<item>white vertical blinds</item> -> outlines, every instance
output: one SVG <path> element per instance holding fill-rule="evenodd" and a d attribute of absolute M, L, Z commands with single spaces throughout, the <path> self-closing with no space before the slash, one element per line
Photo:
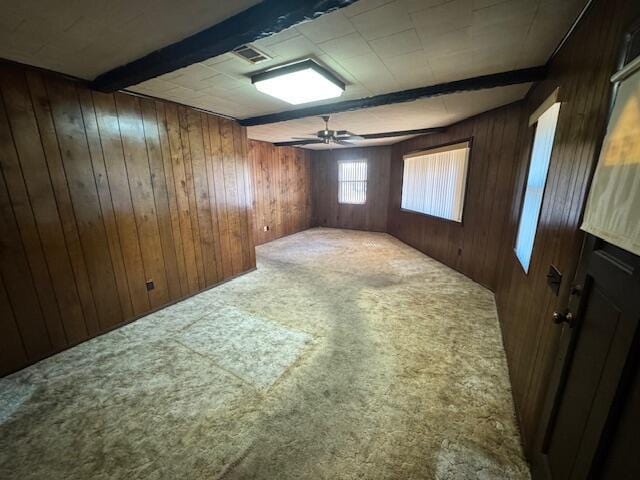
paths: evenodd
<path fill-rule="evenodd" d="M 401 208 L 455 221 L 461 222 L 462 218 L 468 163 L 469 151 L 468 142 L 441 149 L 435 149 L 404 157 L 404 166 L 402 196 Z"/>
<path fill-rule="evenodd" d="M 538 117 L 529 169 L 515 247 L 515 253 L 526 273 L 529 268 L 543 197 L 549 167 L 560 106 L 560 103 L 555 103 Z"/>
<path fill-rule="evenodd" d="M 362 160 L 354 161 L 339 161 L 338 166 L 339 170 L 338 175 L 338 201 L 342 204 L 364 204 L 366 201 L 367 179 L 367 162 Z"/>

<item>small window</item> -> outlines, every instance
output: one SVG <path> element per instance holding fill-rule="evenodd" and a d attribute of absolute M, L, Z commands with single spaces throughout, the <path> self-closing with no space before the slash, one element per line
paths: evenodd
<path fill-rule="evenodd" d="M 528 272 L 533 249 L 548 171 L 551 157 L 554 139 L 560 107 L 560 103 L 556 102 L 542 112 L 536 121 L 535 133 L 521 212 L 516 240 L 515 253 L 525 272 Z"/>
<path fill-rule="evenodd" d="M 469 154 L 469 143 L 465 142 L 440 148 L 432 149 L 404 157 L 404 167 L 401 205 L 402 209 L 421 213 L 458 222 L 462 222 L 462 218 Z"/>
<path fill-rule="evenodd" d="M 338 161 L 339 174 L 338 177 L 339 182 L 338 189 L 338 202 L 341 204 L 363 204 L 366 202 L 367 180 L 367 161 L 357 160 L 359 161 Z"/>

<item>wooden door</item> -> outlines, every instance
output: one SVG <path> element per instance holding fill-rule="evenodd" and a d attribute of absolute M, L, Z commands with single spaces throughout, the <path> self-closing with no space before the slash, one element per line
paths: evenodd
<path fill-rule="evenodd" d="M 635 367 L 635 353 L 638 348 L 638 327 L 640 316 L 640 258 L 589 235 L 585 246 L 568 311 L 555 313 L 553 321 L 564 326 L 562 349 L 565 353 L 557 380 L 557 388 L 549 409 L 547 427 L 541 439 L 539 457 L 534 469 L 535 477 L 556 480 L 581 480 L 594 477 L 610 441 L 610 434 L 617 420 L 616 405 L 623 400 L 627 389 L 626 372 Z"/>

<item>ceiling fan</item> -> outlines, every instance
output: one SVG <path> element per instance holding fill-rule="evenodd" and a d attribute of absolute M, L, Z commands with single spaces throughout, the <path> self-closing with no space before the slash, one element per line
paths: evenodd
<path fill-rule="evenodd" d="M 353 145 L 350 140 L 364 140 L 364 137 L 359 135 L 354 134 L 346 130 L 333 130 L 329 129 L 329 124 L 330 116 L 326 115 L 321 117 L 325 124 L 325 128 L 313 134 L 316 138 L 302 137 L 293 137 L 294 141 L 285 143 L 292 145 L 301 145 L 322 143 L 327 144 Z"/>
<path fill-rule="evenodd" d="M 354 142 L 371 139 L 387 138 L 413 135 L 439 133 L 445 130 L 445 128 L 427 128 L 414 130 L 398 131 L 358 135 L 346 130 L 330 130 L 329 125 L 330 115 L 320 116 L 325 124 L 325 128 L 313 134 L 313 137 L 293 137 L 293 141 L 279 142 L 273 144 L 277 146 L 292 146 L 316 144 L 334 144 L 346 146 L 355 146 Z"/>

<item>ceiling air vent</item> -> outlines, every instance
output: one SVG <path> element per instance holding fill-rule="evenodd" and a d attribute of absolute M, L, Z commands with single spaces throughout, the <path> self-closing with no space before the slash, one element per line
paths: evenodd
<path fill-rule="evenodd" d="M 253 64 L 256 64 L 271 59 L 269 56 L 250 45 L 243 45 L 233 50 L 233 53 L 248 61 Z"/>

